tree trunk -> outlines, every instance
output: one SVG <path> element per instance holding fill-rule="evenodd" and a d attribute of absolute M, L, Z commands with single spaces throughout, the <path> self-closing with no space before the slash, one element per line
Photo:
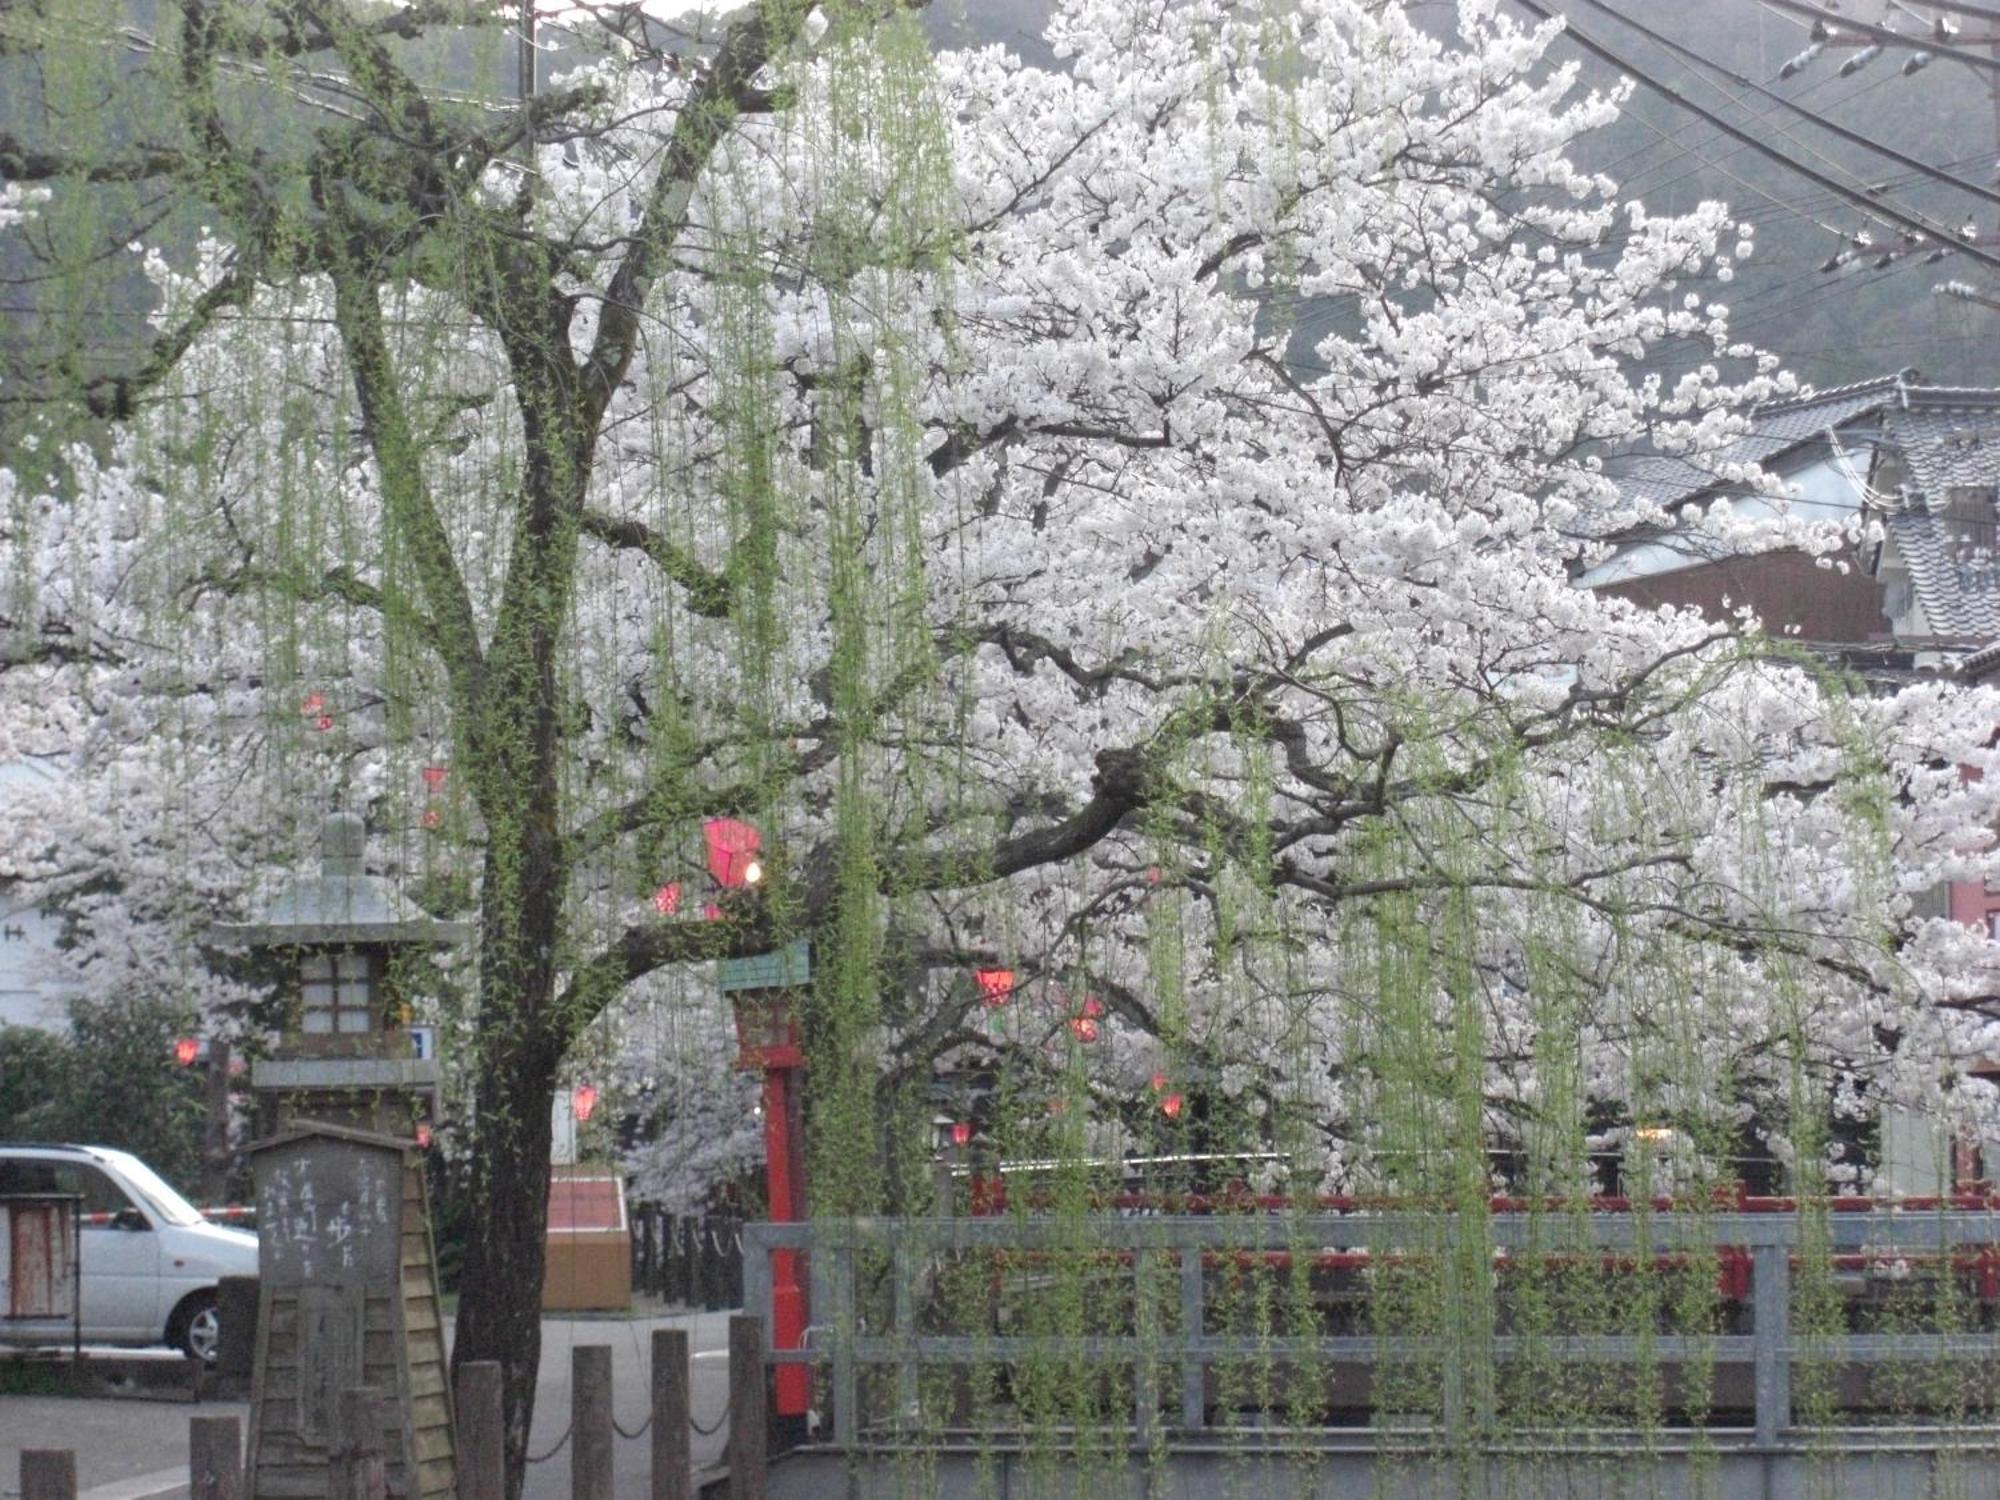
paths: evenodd
<path fill-rule="evenodd" d="M 522 798 L 501 817 L 488 817 L 493 832 L 485 867 L 470 1202 L 479 1218 L 468 1238 L 452 1357 L 453 1370 L 470 1361 L 495 1360 L 502 1368 L 506 1500 L 520 1500 L 539 1364 L 553 1096 L 564 1044 L 552 1013 L 561 882 L 546 834 L 554 819 L 529 812 L 541 799 Z"/>
<path fill-rule="evenodd" d="M 471 1361 L 494 1360 L 502 1366 L 506 1500 L 520 1500 L 541 1348 L 541 1298 L 545 1268 L 547 1203 L 556 1049 L 529 1037 L 517 1022 L 514 1029 L 482 1047 L 483 1062 L 476 1090 L 477 1111 L 471 1199 L 480 1217 L 468 1235 L 452 1356 L 454 1370 Z"/>

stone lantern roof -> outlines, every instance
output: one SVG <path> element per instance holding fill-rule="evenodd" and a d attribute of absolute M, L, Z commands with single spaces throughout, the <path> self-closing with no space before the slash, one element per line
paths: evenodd
<path fill-rule="evenodd" d="M 365 823 L 352 812 L 334 812 L 322 824 L 320 872 L 299 877 L 277 895 L 252 922 L 213 924 L 209 930 L 210 940 L 221 946 L 237 948 L 298 948 L 318 946 L 415 944 L 445 946 L 470 940 L 476 933 L 477 923 L 434 919 L 401 893 L 390 880 L 364 872 Z"/>

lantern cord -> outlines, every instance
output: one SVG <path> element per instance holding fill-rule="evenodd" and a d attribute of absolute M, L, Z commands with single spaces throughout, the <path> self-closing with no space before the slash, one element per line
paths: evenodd
<path fill-rule="evenodd" d="M 614 1415 L 612 1421 L 612 1425 L 616 1433 L 621 1439 L 630 1440 L 635 1440 L 644 1435 L 650 1427 L 653 1415 L 649 1412 L 646 1418 L 640 1422 L 635 1429 L 628 1431 L 619 1423 Z"/>

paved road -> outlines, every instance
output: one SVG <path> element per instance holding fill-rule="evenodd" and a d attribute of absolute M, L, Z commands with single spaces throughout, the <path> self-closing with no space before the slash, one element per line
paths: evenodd
<path fill-rule="evenodd" d="M 653 1328 L 687 1327 L 694 1355 L 691 1402 L 696 1423 L 713 1426 L 727 1400 L 727 1313 L 701 1313 L 628 1318 L 546 1319 L 530 1455 L 554 1454 L 529 1468 L 524 1500 L 568 1500 L 571 1450 L 563 1438 L 570 1419 L 572 1348 L 585 1344 L 606 1344 L 612 1349 L 614 1417 L 624 1429 L 640 1436 L 614 1439 L 616 1494 L 642 1498 L 647 1492 L 651 1433 L 640 1431 L 649 1403 L 648 1359 Z M 193 1403 L 156 1397 L 111 1399 L 0 1395 L 0 1500 L 18 1494 L 19 1452 L 24 1447 L 72 1448 L 76 1455 L 81 1500 L 168 1500 L 185 1495 L 188 1418 L 195 1415 L 248 1415 L 243 1403 Z M 719 1425 L 713 1435 L 693 1437 L 696 1471 L 719 1461 L 726 1432 Z"/>

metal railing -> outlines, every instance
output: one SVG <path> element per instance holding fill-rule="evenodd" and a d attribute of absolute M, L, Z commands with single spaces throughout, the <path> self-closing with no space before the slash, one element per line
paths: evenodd
<path fill-rule="evenodd" d="M 742 1298 L 742 1219 L 724 1215 L 676 1215 L 655 1204 L 636 1201 L 628 1206 L 633 1290 L 658 1297 L 672 1305 L 711 1310 L 739 1306 Z"/>
<path fill-rule="evenodd" d="M 1222 1361 L 1363 1362 L 1442 1357 L 1451 1348 L 1445 1339 L 1372 1335 L 1248 1336 L 1208 1331 L 1208 1269 L 1220 1259 L 1299 1254 L 1353 1265 L 1378 1257 L 1450 1255 L 1454 1226 L 1446 1216 L 1364 1212 L 1343 1214 L 1092 1217 L 1087 1222 L 1037 1217 L 829 1220 L 743 1226 L 745 1311 L 771 1324 L 773 1251 L 805 1251 L 809 1261 L 812 1326 L 804 1350 L 766 1349 L 768 1362 L 824 1367 L 836 1446 L 853 1446 L 861 1437 L 861 1371 L 891 1366 L 897 1373 L 897 1408 L 915 1410 L 921 1370 L 1055 1359 L 1132 1368 L 1135 1432 L 1148 1437 L 1160 1418 L 1159 1369 L 1178 1370 L 1178 1429 L 1189 1436 L 1212 1430 L 1205 1408 L 1209 1368 Z M 1493 1215 L 1477 1231 L 1501 1255 L 1591 1252 L 1627 1262 L 1706 1251 L 1747 1266 L 1751 1333 L 1536 1336 L 1497 1332 L 1481 1342 L 1499 1363 L 1528 1356 L 1611 1365 L 1700 1360 L 1753 1368 L 1754 1425 L 1740 1440 L 1750 1450 L 1774 1450 L 1792 1427 L 1792 1366 L 1803 1359 L 1864 1365 L 2000 1358 L 2000 1332 L 1828 1332 L 1795 1338 L 1791 1325 L 1794 1263 L 1805 1252 L 1886 1264 L 1902 1260 L 1987 1269 L 2000 1242 L 2000 1214 L 1944 1210 L 1839 1212 L 1807 1226 L 1796 1213 L 1593 1213 L 1583 1216 Z M 934 1257 L 971 1251 L 1084 1256 L 1135 1278 L 1131 1331 L 1064 1338 L 924 1332 L 919 1309 Z M 890 1304 L 875 1328 L 857 1314 L 858 1268 L 886 1266 Z M 1162 1328 L 1156 1300 L 1135 1280 L 1163 1271 L 1177 1281 L 1178 1327 Z M 1446 1376 L 1444 1428 L 1463 1428 Z"/>

